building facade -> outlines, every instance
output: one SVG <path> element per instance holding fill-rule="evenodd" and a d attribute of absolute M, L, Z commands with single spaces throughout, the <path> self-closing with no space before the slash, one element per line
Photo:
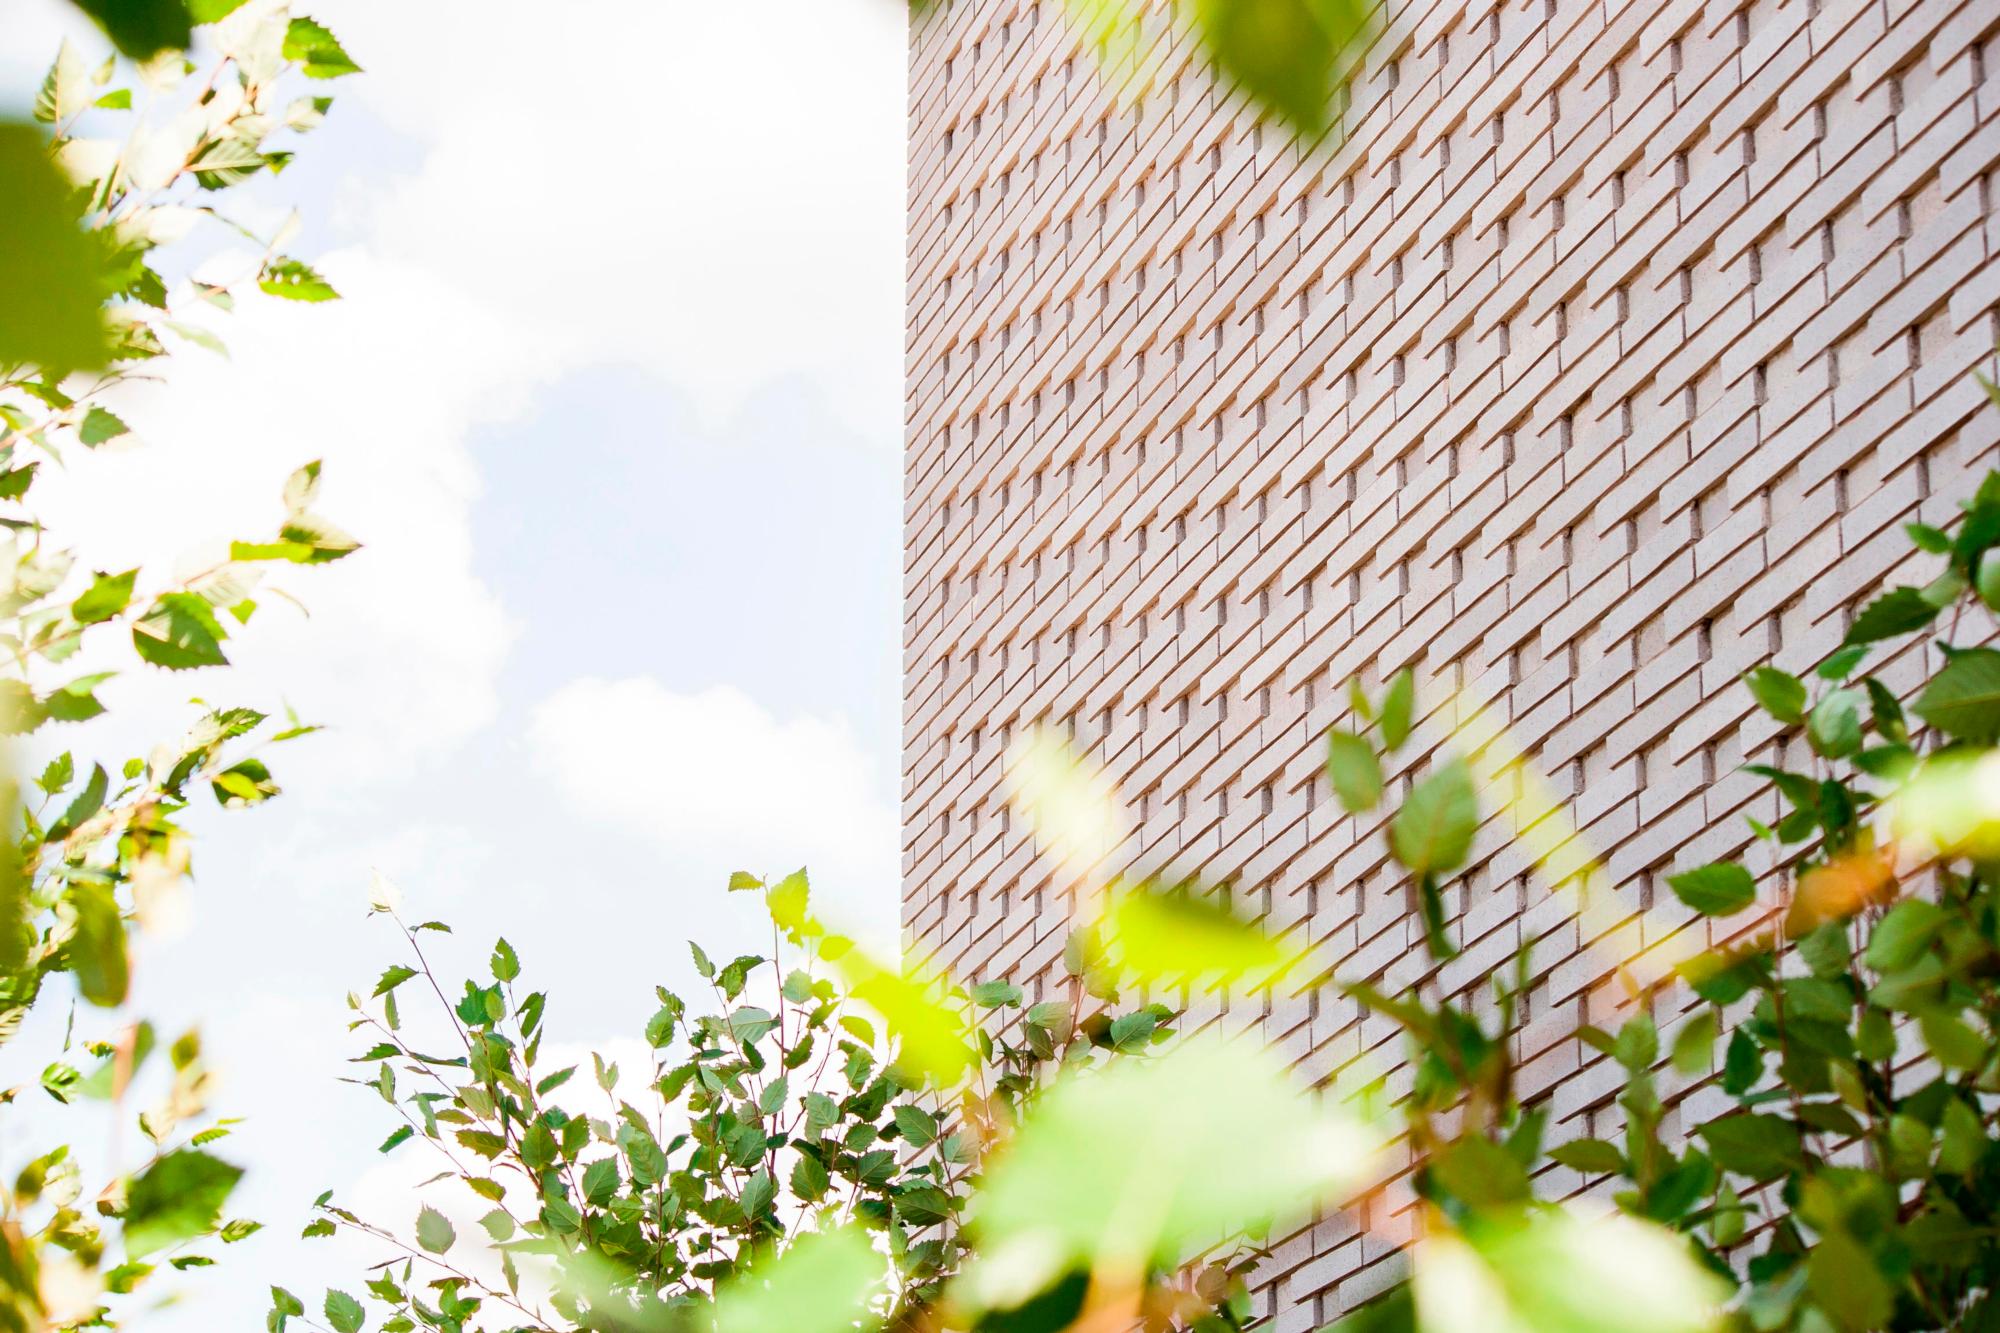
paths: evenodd
<path fill-rule="evenodd" d="M 1006 809 L 1001 770 L 1009 739 L 1037 720 L 1064 726 L 1119 785 L 1134 829 L 1123 862 L 1223 880 L 1273 927 L 1328 944 L 1348 974 L 1400 988 L 1427 976 L 1420 924 L 1385 853 L 1380 817 L 1343 814 L 1322 775 L 1324 731 L 1344 721 L 1348 678 L 1376 685 L 1402 666 L 1484 695 L 1558 789 L 1648 933 L 1710 930 L 1664 890 L 1670 868 L 1740 853 L 1773 799 L 1737 766 L 1771 756 L 1776 739 L 1736 679 L 1764 660 L 1804 672 L 1837 645 L 1854 610 L 1907 560 L 1903 521 L 1946 518 L 1999 456 L 2000 420 L 1970 378 L 2000 340 L 2000 8 L 1985 0 L 1545 0 L 1404 6 L 1357 76 L 1341 142 L 1309 153 L 1229 106 L 1184 48 L 1162 54 L 1143 100 L 1114 99 L 1054 0 L 954 0 L 913 21 L 910 66 L 903 886 L 907 935 L 960 973 L 1052 983 L 1068 923 L 1062 883 Z M 1490 831 L 1446 902 L 1466 952 L 1432 980 L 1465 986 L 1533 940 L 1536 976 L 1520 1050 L 1524 1095 L 1547 1101 L 1561 1136 L 1589 1131 L 1622 1077 L 1573 1033 L 1631 1003 L 1565 901 L 1536 887 L 1524 855 Z M 1278 1246 L 1257 1293 L 1279 1330 L 1312 1329 L 1380 1289 L 1396 1272 L 1397 1202 L 1385 1194 L 1369 1216 L 1335 1212 Z M 1328 995 L 1191 996 L 1189 1024 L 1258 1025 L 1316 1078 L 1366 1056 L 1385 1069 L 1401 1059 L 1394 1028 Z"/>

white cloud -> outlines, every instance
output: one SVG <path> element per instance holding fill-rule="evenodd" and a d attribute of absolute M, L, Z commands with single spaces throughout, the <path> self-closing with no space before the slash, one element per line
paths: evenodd
<path fill-rule="evenodd" d="M 734 688 L 719 685 L 693 694 L 676 694 L 649 677 L 608 681 L 588 677 L 568 684 L 536 708 L 529 730 L 530 748 L 566 803 L 579 815 L 648 839 L 667 852 L 677 877 L 705 891 L 732 867 L 777 875 L 806 864 L 817 894 L 837 921 L 877 933 L 892 929 L 899 858 L 897 816 L 872 759 L 843 722 L 808 716 L 780 719 Z"/>
<path fill-rule="evenodd" d="M 275 704 L 280 692 L 316 719 L 340 728 L 315 749 L 350 777 L 441 753 L 492 719 L 497 707 L 495 677 L 514 631 L 502 606 L 474 571 L 471 508 L 479 489 L 467 439 L 472 422 L 519 407 L 529 375 L 510 353 L 505 312 L 479 309 L 425 275 L 350 252 L 327 257 L 323 266 L 348 299 L 308 308 L 248 293 L 233 316 L 215 325 L 231 344 L 232 360 L 193 347 L 174 359 L 167 385 L 139 387 L 119 407 L 145 439 L 144 447 L 73 455 L 36 490 L 49 524 L 99 569 L 145 564 L 162 577 L 191 540 L 267 539 L 283 514 L 278 492 L 291 468 L 317 457 L 325 460 L 321 512 L 363 538 L 364 550 L 340 563 L 304 571 L 277 565 L 270 579 L 310 608 L 310 620 L 275 596 L 239 640 L 235 683 L 137 673 L 122 685 L 124 706 L 171 703 L 194 689 Z"/>
<path fill-rule="evenodd" d="M 525 0 L 492 0 L 471 19 L 461 6 L 349 0 L 315 7 L 369 69 L 345 89 L 425 148 L 419 170 L 385 188 L 377 175 L 351 204 L 386 256 L 421 265 L 466 293 L 502 293 L 509 309 L 531 319 L 533 344 L 559 363 L 634 363 L 673 381 L 713 420 L 730 413 L 757 384 L 794 372 L 812 381 L 873 439 L 894 448 L 901 398 L 904 6 L 895 0 L 574 0 L 558 8 Z"/>

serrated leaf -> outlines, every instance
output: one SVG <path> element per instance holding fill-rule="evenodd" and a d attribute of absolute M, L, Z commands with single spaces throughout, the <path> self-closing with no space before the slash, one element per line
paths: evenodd
<path fill-rule="evenodd" d="M 1922 590 L 1904 584 L 1878 596 L 1859 613 L 1842 641 L 1844 645 L 1865 644 L 1921 630 L 1932 623 L 1941 607 L 1927 598 Z"/>
<path fill-rule="evenodd" d="M 157 599 L 148 615 L 133 627 L 133 645 L 142 659 L 171 671 L 228 664 L 220 645 L 227 635 L 207 601 L 193 593 L 166 593 Z"/>
<path fill-rule="evenodd" d="M 345 1292 L 330 1289 L 326 1294 L 323 1307 L 323 1312 L 333 1333 L 359 1333 L 366 1321 L 365 1311 L 360 1302 Z"/>
<path fill-rule="evenodd" d="M 277 257 L 265 265 L 259 275 L 258 282 L 260 289 L 270 295 L 288 300 L 316 303 L 339 299 L 339 292 L 310 266 L 301 261 L 287 257 Z"/>
<path fill-rule="evenodd" d="M 305 17 L 293 17 L 289 23 L 282 49 L 284 59 L 300 63 L 302 72 L 309 78 L 329 79 L 360 72 L 361 68 L 346 52 L 332 32 L 322 24 Z"/>
<path fill-rule="evenodd" d="M 443 1254 L 449 1251 L 456 1240 L 456 1232 L 449 1220 L 434 1208 L 426 1205 L 421 1208 L 416 1221 L 416 1236 L 419 1246 L 431 1254 Z"/>

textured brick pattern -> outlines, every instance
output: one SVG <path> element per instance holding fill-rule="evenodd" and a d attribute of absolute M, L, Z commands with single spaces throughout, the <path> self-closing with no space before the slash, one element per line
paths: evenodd
<path fill-rule="evenodd" d="M 1655 0 L 1410 6 L 1356 82 L 1343 146 L 1309 157 L 1218 103 L 1201 71 L 1172 56 L 1142 108 L 1115 108 L 1051 0 L 955 0 L 916 24 L 911 49 L 904 858 L 907 932 L 963 972 L 1050 979 L 1065 926 L 1064 889 L 1003 809 L 1000 766 L 1009 736 L 1037 718 L 1064 724 L 1121 784 L 1137 828 L 1126 860 L 1229 880 L 1243 901 L 1397 988 L 1423 976 L 1419 926 L 1384 856 L 1379 820 L 1341 815 L 1320 772 L 1322 732 L 1342 718 L 1347 677 L 1376 684 L 1404 664 L 1492 697 L 1609 864 L 1620 904 L 1653 909 L 1647 934 L 1701 929 L 1659 884 L 1669 866 L 1736 852 L 1771 799 L 1735 768 L 1775 747 L 1734 678 L 1761 659 L 1805 670 L 1836 645 L 1858 601 L 1906 559 L 1903 519 L 1944 519 L 1994 457 L 2000 426 L 1968 374 L 1995 349 L 2000 288 L 2000 6 L 1989 0 Z M 1562 901 L 1532 883 L 1521 853 L 1487 831 L 1476 867 L 1447 899 L 1467 952 L 1436 980 L 1453 989 L 1535 940 L 1537 976 L 1520 1051 L 1527 1095 L 1547 1099 L 1565 1134 L 1611 1123 L 1618 1075 L 1571 1035 L 1581 1020 L 1615 1021 L 1624 995 Z M 1258 1296 L 1279 1330 L 1309 1329 L 1383 1286 L 1397 1265 L 1394 1194 L 1328 1218 L 1278 1247 Z M 1194 997 L 1194 1020 L 1264 1028 L 1317 1077 L 1363 1056 L 1392 1067 L 1401 1048 L 1388 1024 L 1329 997 Z"/>

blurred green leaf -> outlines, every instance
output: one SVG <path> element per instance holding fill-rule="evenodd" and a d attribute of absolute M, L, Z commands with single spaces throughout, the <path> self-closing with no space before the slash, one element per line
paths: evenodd
<path fill-rule="evenodd" d="M 1745 673 L 1744 681 L 1758 704 L 1774 719 L 1794 726 L 1803 720 L 1807 696 L 1806 686 L 1795 676 L 1771 666 L 1758 666 Z"/>
<path fill-rule="evenodd" d="M 1826 758 L 1846 758 L 1859 750 L 1862 740 L 1861 711 L 1866 698 L 1862 691 L 1853 689 L 1835 689 L 1825 694 L 1812 709 L 1808 719 L 1807 735 L 1814 749 Z"/>
<path fill-rule="evenodd" d="M 1348 69 L 1359 60 L 1372 33 L 1373 7 L 1356 0 L 1196 0 L 1193 13 L 1196 31 L 1215 69 L 1257 103 L 1309 138 L 1323 132 L 1331 121 L 1335 94 Z"/>
<path fill-rule="evenodd" d="M 242 1175 L 242 1170 L 199 1150 L 183 1149 L 159 1158 L 131 1182 L 124 1222 L 125 1249 L 132 1258 L 139 1258 L 212 1231 L 227 1200 Z"/>
<path fill-rule="evenodd" d="M 1250 1043 L 1202 1038 L 1181 1043 L 1158 1057 L 1120 1060 L 1097 1072 L 1062 1079 L 1030 1108 L 1013 1138 L 992 1165 L 972 1223 L 980 1249 L 959 1295 L 973 1309 L 1012 1308 L 1045 1289 L 1076 1266 L 1137 1274 L 1146 1265 L 1272 1217 L 1294 1217 L 1330 1193 L 1353 1183 L 1367 1170 L 1377 1143 L 1357 1118 L 1299 1089 L 1282 1063 Z"/>
<path fill-rule="evenodd" d="M 1947 664 L 1932 678 L 1915 703 L 1914 710 L 1926 722 L 1952 738 L 1990 744 L 2000 739 L 2000 652 L 1986 648 L 1972 648 L 1953 654 Z"/>
<path fill-rule="evenodd" d="M 885 1279 L 886 1263 L 859 1226 L 805 1236 L 774 1259 L 764 1260 L 718 1289 L 714 1303 L 715 1333 L 849 1333 Z"/>
<path fill-rule="evenodd" d="M 315 303 L 338 299 L 339 293 L 312 267 L 298 260 L 280 256 L 265 263 L 258 279 L 260 289 L 268 294 L 287 300 Z"/>
<path fill-rule="evenodd" d="M 1390 823 L 1388 834 L 1391 851 L 1403 866 L 1417 876 L 1433 876 L 1454 870 L 1466 860 L 1480 817 L 1470 771 L 1464 759 L 1455 758 L 1436 767 L 1431 774 L 1413 788 Z"/>
<path fill-rule="evenodd" d="M 1746 869 L 1732 862 L 1719 862 L 1693 868 L 1667 877 L 1669 886 L 1682 902 L 1699 913 L 1709 916 L 1728 916 L 1747 908 L 1756 898 L 1755 881 Z"/>
<path fill-rule="evenodd" d="M 1111 890 L 1102 931 L 1121 975 L 1151 984 L 1164 984 L 1197 977 L 1219 978 L 1230 984 L 1248 982 L 1258 987 L 1269 986 L 1304 959 L 1297 944 L 1269 935 L 1255 923 L 1240 918 L 1210 894 L 1197 894 L 1193 885 L 1183 884 L 1165 887 L 1146 885 Z"/>
<path fill-rule="evenodd" d="M 1441 1229 L 1417 1244 L 1414 1289 L 1422 1333 L 1703 1333 L 1716 1327 L 1716 1310 L 1729 1288 L 1697 1259 L 1687 1242 L 1664 1228 L 1620 1214 L 1586 1218 L 1561 1210 L 1530 1210 L 1510 1216 L 1486 1216 L 1460 1233 Z"/>
<path fill-rule="evenodd" d="M 33 125 L 0 121 L 0 176 L 8 185 L 6 208 L 0 208 L 0 286 L 8 295 L 0 307 L 0 367 L 27 365 L 65 369 L 93 369 L 105 365 L 111 349 L 101 308 L 103 276 L 96 249 L 81 228 L 69 185 L 51 161 L 48 139 Z"/>
<path fill-rule="evenodd" d="M 1390 751 L 1398 750 L 1408 738 L 1412 727 L 1415 703 L 1415 687 L 1413 673 L 1407 667 L 1397 672 L 1388 683 L 1381 705 L 1380 718 L 1385 748 Z"/>
<path fill-rule="evenodd" d="M 135 60 L 144 61 L 164 51 L 185 50 L 190 43 L 193 19 L 185 0 L 71 0 L 77 7 L 97 22 L 121 53 Z"/>
<path fill-rule="evenodd" d="M 1329 733 L 1327 766 L 1330 779 L 1341 805 L 1351 813 L 1360 813 L 1373 809 L 1383 793 L 1383 778 L 1380 763 L 1373 748 L 1366 739 L 1350 731 L 1335 730 Z"/>

